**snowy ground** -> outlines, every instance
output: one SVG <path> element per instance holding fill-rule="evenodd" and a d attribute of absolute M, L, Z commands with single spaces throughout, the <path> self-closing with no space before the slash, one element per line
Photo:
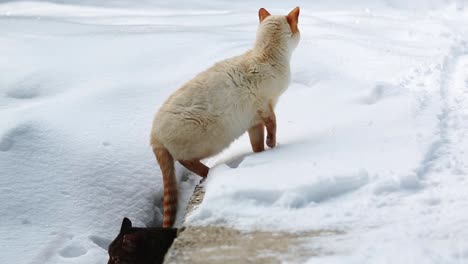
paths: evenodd
<path fill-rule="evenodd" d="M 463 10 L 463 2 L 445 1 L 362 0 L 358 1 L 260 2 L 254 6 L 247 1 L 165 1 L 160 3 L 123 1 L 104 1 L 97 7 L 93 1 L 73 0 L 66 4 L 41 2 L 0 2 L 0 220 L 0 263 L 106 263 L 106 246 L 117 232 L 123 216 L 129 216 L 138 226 L 160 223 L 161 176 L 149 146 L 149 131 L 153 114 L 168 95 L 195 74 L 218 60 L 238 54 L 251 47 L 255 36 L 258 7 L 265 7 L 273 13 L 284 14 L 297 5 L 301 6 L 300 29 L 303 38 L 292 59 L 293 77 L 291 86 L 281 98 L 277 110 L 279 147 L 259 154 L 252 155 L 247 138 L 242 138 L 222 154 L 207 161 L 213 168 L 206 183 L 205 200 L 188 221 L 195 225 L 216 224 L 245 229 L 300 231 L 327 229 L 344 231 L 343 235 L 311 242 L 310 247 L 318 247 L 331 254 L 312 259 L 310 263 L 467 263 L 468 259 L 468 132 L 468 10 Z M 187 197 L 199 179 L 178 167 L 182 196 Z"/>

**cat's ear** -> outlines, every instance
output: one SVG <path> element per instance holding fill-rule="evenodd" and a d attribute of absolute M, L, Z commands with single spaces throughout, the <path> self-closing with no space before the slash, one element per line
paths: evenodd
<path fill-rule="evenodd" d="M 129 219 L 125 217 L 122 222 L 121 229 L 120 228 L 120 233 L 123 233 L 131 229 L 132 227 L 132 223 Z"/>
<path fill-rule="evenodd" d="M 123 236 L 122 243 L 122 249 L 123 249 L 128 252 L 135 252 L 135 251 L 137 247 L 137 240 L 139 239 L 139 235 L 135 233 L 130 233 L 132 234 L 127 234 Z"/>
<path fill-rule="evenodd" d="M 300 9 L 299 7 L 295 7 L 286 17 L 288 22 L 293 33 L 295 33 L 299 31 L 297 26 L 298 24 L 298 19 L 300 11 Z"/>
<path fill-rule="evenodd" d="M 259 21 L 261 22 L 267 17 L 271 15 L 265 8 L 260 8 L 258 13 L 259 17 Z"/>

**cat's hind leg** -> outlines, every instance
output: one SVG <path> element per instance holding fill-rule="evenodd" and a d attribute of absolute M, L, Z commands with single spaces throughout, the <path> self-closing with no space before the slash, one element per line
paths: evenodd
<path fill-rule="evenodd" d="M 210 169 L 199 160 L 179 160 L 179 161 L 184 167 L 200 176 L 204 178 L 207 177 L 209 170 Z"/>

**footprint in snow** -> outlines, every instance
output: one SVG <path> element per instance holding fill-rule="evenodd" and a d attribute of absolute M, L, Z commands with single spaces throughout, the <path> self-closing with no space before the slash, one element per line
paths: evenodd
<path fill-rule="evenodd" d="M 64 257 L 65 258 L 76 258 L 81 256 L 87 253 L 87 250 L 82 246 L 77 243 L 73 243 L 69 245 L 68 245 L 59 251 L 60 256 Z"/>
<path fill-rule="evenodd" d="M 7 91 L 6 96 L 15 99 L 32 99 L 39 96 L 40 94 L 39 89 L 41 88 L 37 85 L 33 86 L 24 86 L 14 87 L 14 88 Z"/>
<path fill-rule="evenodd" d="M 399 86 L 388 83 L 377 83 L 372 89 L 369 95 L 364 97 L 359 101 L 363 104 L 367 104 L 370 105 L 375 104 L 384 99 L 390 97 L 396 96 L 400 94 L 402 90 L 403 89 Z"/>
<path fill-rule="evenodd" d="M 441 203 L 441 199 L 437 197 L 428 197 L 430 198 L 426 198 L 422 200 L 422 203 L 427 205 L 430 206 L 435 206 L 440 204 Z"/>
<path fill-rule="evenodd" d="M 328 73 L 323 73 L 321 72 L 312 74 L 308 71 L 303 70 L 305 71 L 299 71 L 294 73 L 292 82 L 306 87 L 311 87 L 315 85 L 322 79 L 323 75 L 328 75 Z"/>
<path fill-rule="evenodd" d="M 15 99 L 32 99 L 40 96 L 43 89 L 44 81 L 41 75 L 37 74 L 32 74 L 25 77 L 14 84 L 11 87 L 6 93 L 6 96 Z"/>
<path fill-rule="evenodd" d="M 21 125 L 11 129 L 1 138 L 0 139 L 0 151 L 1 151 L 5 152 L 10 150 L 14 145 L 17 140 L 21 140 L 19 138 L 23 137 L 23 136 L 31 131 L 31 129 L 29 125 Z"/>
<path fill-rule="evenodd" d="M 6 91 L 6 96 L 13 99 L 28 100 L 56 93 L 58 87 L 63 87 L 64 83 L 60 81 L 47 77 L 44 73 L 38 72 L 40 73 L 33 73 L 26 76 L 15 83 L 11 85 L 10 89 Z"/>

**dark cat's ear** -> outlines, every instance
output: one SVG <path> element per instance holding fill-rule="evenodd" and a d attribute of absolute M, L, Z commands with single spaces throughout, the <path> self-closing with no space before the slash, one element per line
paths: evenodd
<path fill-rule="evenodd" d="M 120 233 L 123 233 L 131 229 L 132 227 L 132 223 L 129 219 L 125 217 L 122 222 L 121 229 L 120 228 Z"/>
<path fill-rule="evenodd" d="M 262 8 L 260 8 L 258 13 L 259 17 L 259 21 L 261 22 L 267 17 L 271 15 L 266 9 Z"/>
<path fill-rule="evenodd" d="M 123 249 L 128 252 L 135 252 L 137 247 L 138 240 L 139 240 L 142 234 L 140 233 L 130 233 L 132 234 L 127 234 L 123 236 L 122 243 L 122 249 Z"/>
<path fill-rule="evenodd" d="M 293 33 L 295 33 L 299 31 L 297 26 L 298 24 L 298 19 L 300 11 L 300 9 L 299 7 L 295 7 L 286 17 L 288 22 Z"/>

